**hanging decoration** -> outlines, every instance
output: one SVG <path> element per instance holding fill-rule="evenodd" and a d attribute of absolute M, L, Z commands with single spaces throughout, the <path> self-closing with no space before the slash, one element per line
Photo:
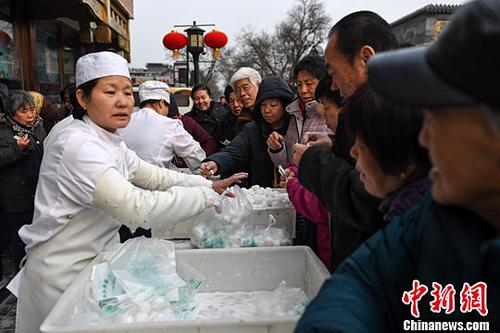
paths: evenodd
<path fill-rule="evenodd" d="M 180 55 L 180 49 L 181 49 L 186 46 L 187 42 L 187 38 L 185 35 L 174 30 L 167 34 L 163 37 L 163 43 L 164 47 L 168 49 L 173 51 L 173 58 L 174 60 L 178 60 Z"/>
<path fill-rule="evenodd" d="M 224 47 L 227 43 L 228 42 L 228 38 L 226 34 L 222 32 L 215 29 L 205 35 L 204 37 L 204 41 L 206 45 L 213 49 L 213 58 L 216 59 L 220 59 L 220 53 L 221 53 L 220 49 Z"/>

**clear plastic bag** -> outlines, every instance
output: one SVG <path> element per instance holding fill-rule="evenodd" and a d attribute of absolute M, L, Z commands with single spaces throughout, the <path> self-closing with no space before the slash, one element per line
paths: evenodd
<path fill-rule="evenodd" d="M 178 293 L 177 288 L 183 287 L 187 284 L 178 276 L 176 269 L 175 251 L 173 242 L 156 239 L 147 239 L 143 237 L 139 237 L 127 241 L 122 246 L 110 259 L 109 264 L 113 273 L 121 287 L 130 295 L 135 295 L 147 301 L 153 297 L 158 296 L 164 297 L 169 301 L 178 301 Z"/>
<path fill-rule="evenodd" d="M 271 215 L 269 215 L 269 221 L 268 226 L 263 229 L 258 229 L 256 233 L 256 238 L 255 240 L 256 246 L 284 246 L 292 244 L 292 239 L 289 233 L 285 229 L 281 228 L 273 227 L 276 223 L 275 218 Z"/>
<path fill-rule="evenodd" d="M 217 212 L 214 208 L 206 209 L 199 217 L 198 223 L 194 224 L 191 240 L 193 246 L 200 248 L 221 248 L 234 246 L 234 244 L 230 244 L 230 239 L 231 235 L 247 230 L 251 230 L 255 229 L 255 224 L 250 218 L 252 210 L 251 205 L 242 189 L 238 186 L 234 186 L 231 190 L 235 196 L 234 198 L 224 196 Z"/>
<path fill-rule="evenodd" d="M 186 286 L 179 289 L 179 300 L 176 302 L 169 302 L 173 307 L 176 314 L 181 318 L 185 319 L 189 317 L 194 311 L 196 309 L 195 296 L 202 284 L 206 281 L 206 277 L 198 271 L 189 265 L 183 262 L 179 262 L 177 266 L 177 271 L 178 273 L 186 283 Z"/>
<path fill-rule="evenodd" d="M 298 317 L 302 315 L 309 301 L 308 298 L 302 289 L 287 287 L 285 281 L 282 281 L 276 289 L 271 292 L 257 294 L 255 300 L 256 315 L 261 316 L 275 316 Z"/>
<path fill-rule="evenodd" d="M 255 222 L 252 218 L 252 206 L 246 195 L 247 191 L 235 185 L 231 190 L 235 194 L 235 198 L 224 197 L 218 212 L 213 209 L 205 210 L 200 217 L 198 223 L 194 224 L 191 240 L 192 245 L 199 248 L 216 248 L 239 247 L 276 246 L 291 245 L 292 241 L 291 236 L 285 229 L 274 227 L 277 220 L 270 214 L 268 226 L 264 228 L 256 226 Z"/>
<path fill-rule="evenodd" d="M 189 287 L 188 291 L 193 295 L 204 280 L 203 276 L 191 268 L 188 275 L 197 278 L 196 289 L 192 288 L 190 282 L 186 282 L 178 275 L 175 256 L 174 243 L 167 241 L 141 237 L 132 239 L 121 245 L 110 255 L 105 256 L 105 261 L 93 266 L 90 276 L 89 286 L 83 295 L 84 301 L 80 302 L 74 312 L 74 320 L 92 323 L 138 322 L 151 320 L 170 319 L 176 319 L 176 308 L 169 303 L 180 302 L 185 292 L 184 288 Z M 188 300 L 192 300 L 195 296 L 190 296 Z"/>

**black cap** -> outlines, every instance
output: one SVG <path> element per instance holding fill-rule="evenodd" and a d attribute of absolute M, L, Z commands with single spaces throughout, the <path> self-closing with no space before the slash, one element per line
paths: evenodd
<path fill-rule="evenodd" d="M 368 79 L 373 89 L 386 98 L 395 102 L 420 107 L 465 106 L 485 103 L 494 106 L 500 106 L 500 94 L 498 90 L 500 86 L 500 0 L 477 0 L 466 5 L 455 14 L 437 41 L 428 47 L 420 47 L 380 53 L 371 58 L 368 64 Z"/>

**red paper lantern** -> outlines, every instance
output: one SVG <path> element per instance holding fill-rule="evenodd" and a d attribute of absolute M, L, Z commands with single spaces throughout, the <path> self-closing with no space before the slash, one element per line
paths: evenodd
<path fill-rule="evenodd" d="M 213 49 L 214 49 L 213 56 L 216 60 L 220 58 L 220 49 L 226 45 L 228 41 L 228 38 L 226 34 L 220 31 L 214 29 L 214 30 L 208 33 L 204 36 L 204 40 L 205 44 Z"/>
<path fill-rule="evenodd" d="M 184 35 L 174 30 L 167 34 L 163 37 L 163 43 L 164 47 L 173 51 L 173 56 L 174 60 L 178 60 L 180 52 L 179 50 L 186 46 L 187 42 L 187 37 Z"/>

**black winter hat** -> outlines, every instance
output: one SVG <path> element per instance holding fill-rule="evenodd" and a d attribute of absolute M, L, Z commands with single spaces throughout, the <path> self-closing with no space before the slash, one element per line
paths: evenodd
<path fill-rule="evenodd" d="M 483 104 L 500 107 L 500 94 L 497 89 L 500 85 L 500 0 L 478 0 L 467 4 L 462 9 L 458 10 L 437 41 L 428 47 L 421 47 L 381 53 L 372 57 L 368 63 L 368 79 L 373 88 L 384 97 L 398 103 L 420 107 L 462 106 Z"/>
<path fill-rule="evenodd" d="M 284 109 L 292 101 L 294 96 L 292 91 L 284 79 L 278 76 L 274 76 L 269 76 L 263 79 L 259 87 L 258 93 L 256 97 L 256 101 L 254 111 L 260 114 L 260 106 L 263 101 L 270 98 L 278 98 L 282 101 Z"/>

